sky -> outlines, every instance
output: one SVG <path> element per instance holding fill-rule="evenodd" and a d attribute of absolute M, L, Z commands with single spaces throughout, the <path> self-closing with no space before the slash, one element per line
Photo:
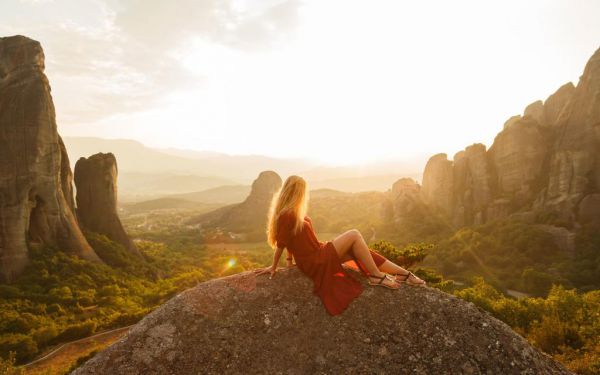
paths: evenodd
<path fill-rule="evenodd" d="M 600 0 L 463 1 L 243 0 L 1 0 L 0 5 L 0 36 L 23 34 L 41 42 L 46 56 L 46 72 L 51 84 L 61 135 L 134 139 L 152 147 L 216 151 L 231 154 L 256 154 L 317 160 L 330 165 L 360 164 L 385 159 L 404 159 L 444 152 L 450 156 L 474 142 L 490 146 L 507 118 L 521 113 L 528 104 L 548 97 L 565 82 L 577 82 L 589 57 L 600 47 Z"/>

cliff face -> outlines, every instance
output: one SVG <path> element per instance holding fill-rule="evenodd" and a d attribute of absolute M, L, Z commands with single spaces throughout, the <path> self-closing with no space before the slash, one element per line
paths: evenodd
<path fill-rule="evenodd" d="M 190 223 L 200 223 L 204 227 L 220 227 L 235 232 L 243 232 L 264 231 L 266 227 L 267 213 L 273 195 L 282 185 L 281 177 L 275 172 L 271 171 L 262 171 L 252 185 L 251 191 L 247 198 L 241 203 L 226 206 L 211 212 L 199 216 L 190 220 Z"/>
<path fill-rule="evenodd" d="M 47 78 L 44 73 L 44 54 L 39 43 L 26 37 L 17 36 L 0 38 L 0 281 L 10 281 L 20 273 L 28 262 L 28 246 L 38 244 L 53 245 L 89 260 L 100 260 L 82 235 L 73 212 L 72 176 L 66 151 L 64 145 L 57 132 L 54 107 Z"/>
<path fill-rule="evenodd" d="M 141 257 L 141 255 L 131 239 L 127 235 L 118 216 L 117 207 L 117 164 L 115 156 L 111 153 L 99 153 L 86 158 L 80 158 L 75 165 L 75 183 L 77 191 L 77 215 L 81 226 L 91 231 L 105 235 L 112 240 L 123 245 L 130 252 Z"/>
<path fill-rule="evenodd" d="M 527 106 L 522 117 L 514 116 L 505 123 L 504 128 L 496 137 L 492 146 L 486 151 L 484 145 L 473 145 L 455 156 L 453 162 L 448 161 L 445 154 L 434 155 L 428 162 L 424 173 L 422 195 L 425 202 L 440 209 L 458 226 L 482 223 L 518 212 L 553 215 L 568 225 L 596 225 L 600 220 L 600 210 L 594 210 L 600 189 L 600 49 L 589 60 L 577 87 L 569 83 L 561 87 L 544 102 L 538 101 Z"/>
<path fill-rule="evenodd" d="M 366 286 L 363 278 L 364 291 L 343 314 L 333 317 L 327 314 L 320 301 L 312 292 L 312 282 L 296 269 L 282 270 L 271 280 L 264 276 L 257 277 L 251 272 L 208 281 L 178 295 L 139 322 L 125 337 L 84 364 L 73 374 L 178 374 L 271 373 L 291 374 L 324 373 L 372 374 L 376 373 L 405 374 L 488 373 L 497 374 L 568 374 L 567 370 L 547 356 L 537 351 L 507 326 L 471 304 L 434 289 L 405 286 L 398 291 Z"/>

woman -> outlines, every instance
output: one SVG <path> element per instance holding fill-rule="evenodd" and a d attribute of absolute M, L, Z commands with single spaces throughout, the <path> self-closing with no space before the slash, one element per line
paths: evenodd
<path fill-rule="evenodd" d="M 322 242 L 318 240 L 314 232 L 311 219 L 306 215 L 308 199 L 308 191 L 306 181 L 301 177 L 293 175 L 288 177 L 280 190 L 274 195 L 268 215 L 267 235 L 269 245 L 275 249 L 272 266 L 255 272 L 259 275 L 270 273 L 272 278 L 276 271 L 283 249 L 287 247 L 288 257 L 288 266 L 292 266 L 294 258 L 299 269 L 313 280 L 315 292 L 321 299 L 330 315 L 337 315 L 344 311 L 351 301 L 362 292 L 362 285 L 345 271 L 341 264 L 347 261 L 354 260 L 363 274 L 369 278 L 369 284 L 395 289 L 400 288 L 400 281 L 413 285 L 424 285 L 425 282 L 410 272 L 388 260 L 370 249 L 358 230 L 350 230 L 340 235 L 332 241 Z"/>

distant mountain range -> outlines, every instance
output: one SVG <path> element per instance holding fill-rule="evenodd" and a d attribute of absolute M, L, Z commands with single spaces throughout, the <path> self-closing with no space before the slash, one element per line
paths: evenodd
<path fill-rule="evenodd" d="M 123 139 L 107 139 L 92 137 L 65 137 L 64 141 L 72 166 L 81 157 L 86 157 L 99 152 L 112 152 L 116 157 L 119 170 L 119 188 L 120 200 L 129 202 L 147 200 L 185 193 L 205 195 L 225 193 L 224 201 L 231 201 L 231 193 L 241 202 L 249 191 L 249 185 L 260 172 L 266 170 L 276 171 L 284 180 L 288 175 L 295 174 L 303 176 L 309 183 L 310 189 L 321 189 L 326 188 L 350 192 L 367 191 L 372 190 L 385 191 L 400 177 L 411 176 L 419 180 L 426 161 L 424 156 L 408 161 L 383 161 L 357 166 L 332 167 L 321 165 L 306 159 L 296 159 L 276 158 L 259 155 L 230 155 L 216 152 L 172 149 L 156 149 L 145 146 L 138 141 Z M 235 194 L 231 187 L 236 185 L 246 186 L 246 190 L 238 190 Z M 230 187 L 210 193 L 205 190 L 226 186 Z M 201 201 L 192 197 L 191 201 Z"/>

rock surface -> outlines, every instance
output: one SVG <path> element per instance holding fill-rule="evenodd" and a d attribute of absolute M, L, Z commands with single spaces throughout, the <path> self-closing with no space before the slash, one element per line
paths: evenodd
<path fill-rule="evenodd" d="M 100 261 L 82 234 L 73 211 L 72 176 L 66 151 L 57 131 L 54 106 L 50 92 L 50 85 L 44 73 L 44 53 L 38 42 L 22 36 L 0 38 L 0 281 L 10 281 L 20 274 L 28 262 L 28 247 L 38 244 L 51 245 L 89 260 Z"/>
<path fill-rule="evenodd" d="M 549 357 L 537 351 L 506 325 L 472 304 L 431 288 L 404 286 L 399 291 L 367 286 L 363 278 L 364 291 L 343 314 L 333 317 L 327 314 L 321 302 L 312 292 L 312 282 L 296 269 L 283 269 L 272 280 L 247 272 L 203 283 L 178 295 L 146 317 L 130 330 L 126 336 L 87 362 L 72 374 L 224 374 L 247 373 L 300 374 L 314 373 L 335 374 L 563 374 L 570 373 Z"/>
<path fill-rule="evenodd" d="M 574 227 L 585 222 L 595 227 L 599 217 L 592 212 L 596 206 L 594 194 L 600 194 L 600 48 L 588 62 L 577 86 L 571 83 L 565 84 L 543 102 L 537 101 L 527 106 L 523 116 L 517 115 L 508 119 L 487 153 L 483 145 L 473 145 L 456 155 L 453 162 L 447 160 L 445 154 L 438 154 L 431 157 L 424 171 L 422 193 L 423 199 L 428 205 L 440 208 L 456 226 L 477 224 L 519 213 L 528 212 L 548 217 L 555 217 L 558 224 Z"/>
<path fill-rule="evenodd" d="M 259 232 L 264 233 L 266 226 L 267 214 L 274 193 L 282 186 L 282 179 L 275 171 L 262 171 L 252 185 L 251 191 L 247 198 L 242 202 L 237 204 L 229 205 L 191 219 L 189 223 L 201 224 L 206 228 L 210 228 L 219 227 L 234 232 L 255 233 Z"/>
<path fill-rule="evenodd" d="M 99 153 L 86 158 L 80 158 L 75 164 L 75 183 L 77 191 L 76 199 L 77 203 L 77 215 L 81 227 L 90 231 L 105 235 L 110 239 L 122 245 L 130 252 L 141 258 L 141 255 L 133 242 L 126 233 L 119 218 L 117 210 L 117 178 L 118 172 L 116 158 L 112 153 Z"/>
<path fill-rule="evenodd" d="M 442 210 L 446 213 L 450 215 L 454 208 L 454 196 L 453 198 L 454 184 L 453 163 L 447 159 L 447 155 L 444 153 L 433 155 L 427 162 L 423 175 L 423 180 L 422 193 L 425 201 L 430 204 Z"/>

